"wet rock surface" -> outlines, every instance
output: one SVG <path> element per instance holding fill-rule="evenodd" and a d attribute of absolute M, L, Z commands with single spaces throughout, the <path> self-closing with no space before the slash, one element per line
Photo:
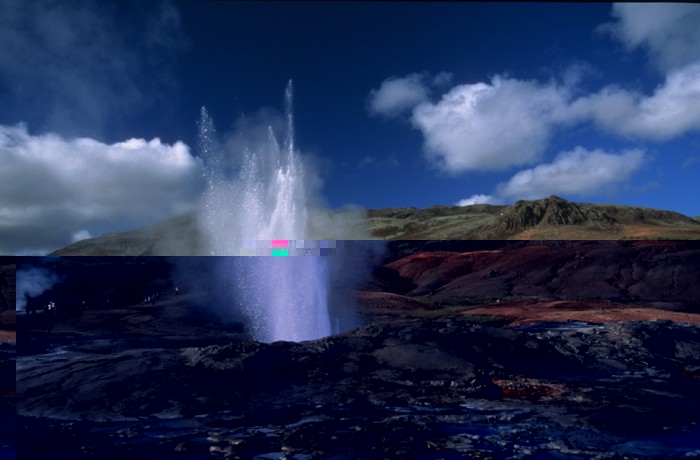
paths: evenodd
<path fill-rule="evenodd" d="M 19 458 L 257 458 L 261 459 L 452 458 L 691 458 L 700 456 L 700 326 L 661 321 L 595 324 L 574 322 L 502 327 L 478 323 L 456 316 L 437 319 L 373 324 L 340 335 L 310 342 L 261 344 L 239 335 L 222 342 L 211 337 L 108 339 L 48 341 L 45 351 L 29 350 L 17 359 Z"/>

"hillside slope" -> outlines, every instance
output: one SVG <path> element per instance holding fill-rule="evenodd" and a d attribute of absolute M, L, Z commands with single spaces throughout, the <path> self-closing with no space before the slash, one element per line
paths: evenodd
<path fill-rule="evenodd" d="M 571 202 L 555 196 L 531 201 L 519 201 L 510 206 L 482 205 L 460 206 L 436 206 L 424 209 L 408 208 L 369 210 L 367 216 L 373 236 L 378 239 L 395 240 L 622 240 L 700 240 L 700 221 L 675 212 L 639 207 Z M 204 253 L 194 216 L 184 216 L 148 227 L 127 232 L 109 234 L 78 242 L 56 251 L 51 255 L 200 255 Z"/>

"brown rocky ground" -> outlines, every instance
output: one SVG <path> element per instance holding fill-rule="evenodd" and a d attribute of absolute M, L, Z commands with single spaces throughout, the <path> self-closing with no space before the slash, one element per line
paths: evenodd
<path fill-rule="evenodd" d="M 667 309 L 697 309 L 700 296 L 700 245 L 695 242 L 607 242 L 546 241 L 542 242 L 515 242 L 506 244 L 496 249 L 481 249 L 441 251 L 439 243 L 432 246 L 438 250 L 426 251 L 420 250 L 388 263 L 386 277 L 394 276 L 395 292 L 436 302 L 451 303 L 485 303 L 484 301 L 527 299 L 550 300 L 599 300 Z M 447 248 L 456 249 L 453 244 L 445 243 Z"/>
<path fill-rule="evenodd" d="M 594 323 L 600 323 L 630 321 L 655 321 L 659 320 L 690 324 L 700 324 L 700 314 L 670 311 L 627 304 L 619 304 L 607 302 L 594 301 L 508 301 L 475 308 L 468 310 L 464 315 L 490 315 L 508 319 L 512 325 L 534 324 L 544 322 L 556 322 L 579 321 Z"/>

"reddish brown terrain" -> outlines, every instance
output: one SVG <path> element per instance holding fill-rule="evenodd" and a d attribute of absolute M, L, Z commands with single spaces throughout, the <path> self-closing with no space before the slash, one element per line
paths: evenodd
<path fill-rule="evenodd" d="M 700 324 L 700 315 L 696 313 L 689 313 L 670 311 L 630 304 L 622 304 L 600 301 L 508 301 L 471 309 L 464 314 L 468 315 L 479 314 L 498 316 L 508 319 L 512 325 L 532 324 L 542 322 L 554 322 L 581 321 L 593 323 L 628 321 L 644 321 L 665 320 L 683 323 Z"/>
<path fill-rule="evenodd" d="M 449 312 L 470 315 L 487 315 L 501 317 L 517 325 L 536 322 L 577 320 L 595 322 L 641 320 L 667 320 L 689 323 L 700 323 L 700 246 L 693 242 L 592 242 L 552 241 L 508 243 L 497 249 L 478 249 L 466 251 L 419 251 L 388 263 L 383 268 L 382 275 L 388 282 L 373 288 L 390 293 L 364 292 L 358 297 L 367 312 L 406 314 L 408 309 L 417 315 L 429 316 Z"/>

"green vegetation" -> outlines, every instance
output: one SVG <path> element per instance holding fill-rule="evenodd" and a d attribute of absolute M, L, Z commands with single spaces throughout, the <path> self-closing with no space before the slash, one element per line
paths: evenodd
<path fill-rule="evenodd" d="M 700 217 L 691 218 L 675 212 L 642 207 L 571 202 L 555 196 L 539 200 L 519 201 L 511 206 L 481 205 L 463 206 L 435 206 L 425 209 L 407 208 L 367 210 L 367 217 L 374 238 L 389 240 L 600 240 L 604 239 L 621 240 L 700 240 Z M 114 233 L 76 243 L 54 252 L 53 255 L 202 255 L 200 237 L 193 215 L 176 218 L 148 227 L 122 233 Z"/>

